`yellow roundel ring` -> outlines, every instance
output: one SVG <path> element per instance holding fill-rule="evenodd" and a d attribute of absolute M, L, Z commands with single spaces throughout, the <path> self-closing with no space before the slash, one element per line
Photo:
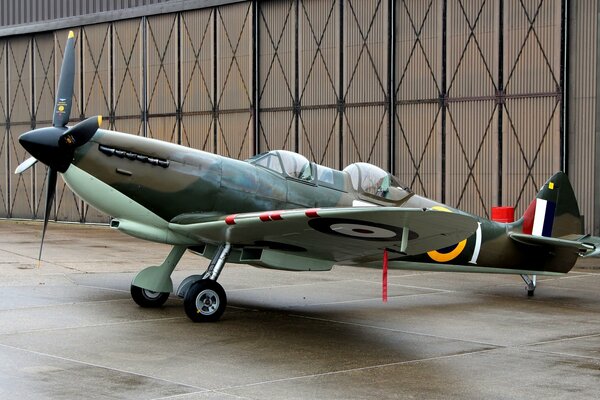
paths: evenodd
<path fill-rule="evenodd" d="M 447 262 L 452 260 L 459 256 L 465 248 L 467 242 L 467 238 L 457 243 L 454 249 L 447 253 L 440 253 L 439 251 L 435 250 L 427 252 L 427 255 L 433 260 L 437 262 Z M 434 206 L 430 208 L 437 211 L 452 212 L 444 207 L 440 206 Z"/>

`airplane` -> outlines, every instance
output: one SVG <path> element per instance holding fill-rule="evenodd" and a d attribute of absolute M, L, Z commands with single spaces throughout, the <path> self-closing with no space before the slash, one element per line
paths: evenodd
<path fill-rule="evenodd" d="M 478 217 L 418 195 L 400 183 L 393 175 L 374 165 L 360 162 L 351 164 L 341 171 L 315 164 L 299 154 L 282 150 L 265 152 L 243 161 L 145 137 L 101 129 L 102 116 L 88 118 L 68 128 L 73 92 L 75 34 L 69 31 L 57 90 L 52 127 L 36 129 L 20 135 L 19 142 L 32 155 L 18 167 L 14 173 L 22 173 L 39 161 L 48 166 L 46 201 L 39 261 L 59 172 L 71 190 L 92 206 L 112 217 L 110 226 L 134 237 L 171 245 L 172 249 L 161 265 L 146 267 L 131 282 L 131 297 L 141 307 L 161 307 L 173 291 L 171 274 L 186 250 L 212 260 L 204 273 L 186 277 L 175 292 L 183 300 L 185 313 L 194 322 L 218 321 L 226 308 L 226 292 L 217 281 L 225 263 L 241 263 L 259 267 L 293 271 L 328 271 L 336 264 L 391 269 L 513 274 L 522 275 L 530 297 L 535 292 L 537 275 L 563 275 L 572 268 L 579 256 L 600 256 L 600 238 L 583 234 L 582 219 L 572 187 L 566 174 L 558 172 L 545 183 L 522 217 L 514 223 L 501 223 Z"/>

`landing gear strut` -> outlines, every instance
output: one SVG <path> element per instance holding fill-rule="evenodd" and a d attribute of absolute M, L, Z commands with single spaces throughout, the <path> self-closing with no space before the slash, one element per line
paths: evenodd
<path fill-rule="evenodd" d="M 184 298 L 184 308 L 187 315 L 193 322 L 213 322 L 219 320 L 225 310 L 227 300 L 225 291 L 217 281 L 231 249 L 231 244 L 223 244 L 218 249 L 210 263 L 208 269 L 201 275 L 194 275 L 187 278 L 182 282 L 177 291 L 177 295 Z"/>
<path fill-rule="evenodd" d="M 535 296 L 534 295 L 534 294 L 536 286 L 536 275 L 531 275 L 531 277 L 528 275 L 520 275 L 522 279 L 523 279 L 527 286 L 527 293 L 529 297 Z"/>

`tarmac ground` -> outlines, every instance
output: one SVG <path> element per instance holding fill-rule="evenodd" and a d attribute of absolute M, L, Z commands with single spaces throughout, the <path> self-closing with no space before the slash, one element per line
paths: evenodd
<path fill-rule="evenodd" d="M 50 223 L 40 267 L 36 268 L 41 229 L 41 223 L 0 220 L 0 398 L 5 399 L 318 399 L 600 399 L 600 274 L 600 261 L 587 261 L 563 277 L 539 277 L 535 296 L 528 299 L 522 280 L 517 276 L 426 272 L 390 271 L 389 302 L 381 302 L 381 270 L 335 266 L 331 272 L 298 273 L 260 269 L 242 265 L 227 265 L 219 280 L 228 293 L 228 308 L 219 323 L 194 324 L 185 316 L 181 300 L 173 295 L 162 309 L 142 309 L 130 299 L 129 286 L 134 275 L 145 266 L 160 264 L 170 248 L 132 238 L 104 226 Z M 173 275 L 175 288 L 187 275 L 203 272 L 209 261 L 187 252 Z"/>

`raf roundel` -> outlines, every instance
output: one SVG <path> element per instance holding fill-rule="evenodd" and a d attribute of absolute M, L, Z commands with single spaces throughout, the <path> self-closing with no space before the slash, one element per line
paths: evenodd
<path fill-rule="evenodd" d="M 371 241 L 397 241 L 402 239 L 402 229 L 395 226 L 370 222 L 366 221 L 352 219 L 336 218 L 319 218 L 309 220 L 308 223 L 313 229 L 323 233 L 353 238 L 355 239 Z M 418 236 L 417 232 L 409 231 L 408 240 L 416 239 Z"/>

